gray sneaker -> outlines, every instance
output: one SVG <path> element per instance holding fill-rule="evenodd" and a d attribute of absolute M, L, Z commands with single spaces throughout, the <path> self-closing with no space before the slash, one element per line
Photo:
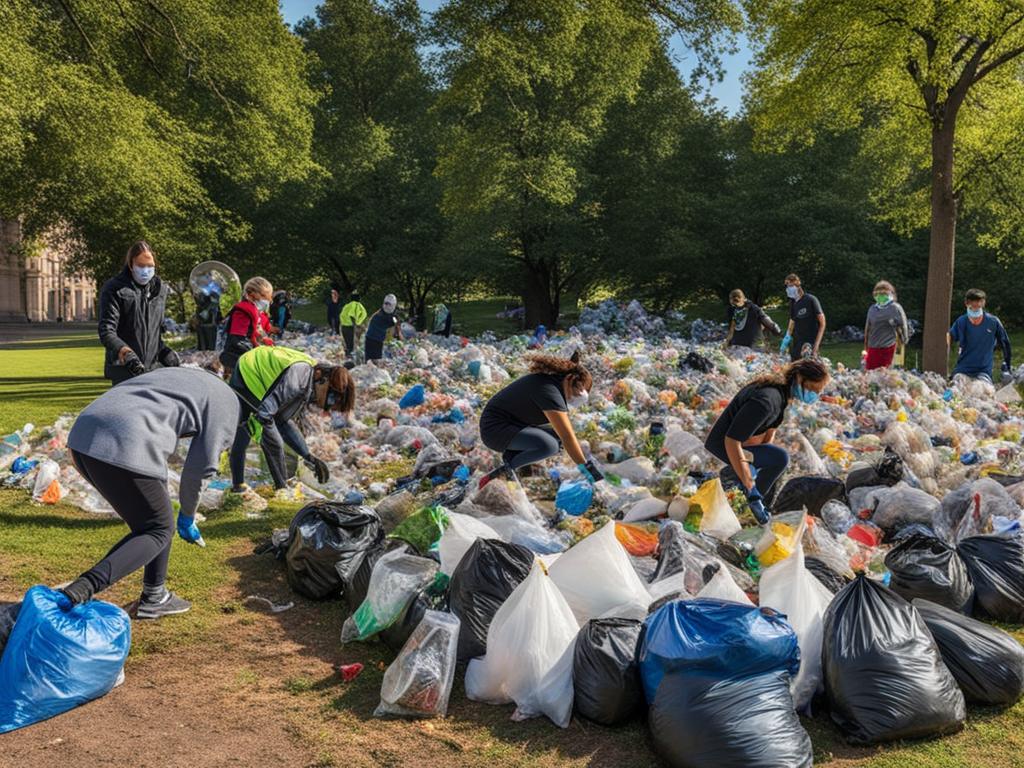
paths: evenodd
<path fill-rule="evenodd" d="M 162 601 L 146 601 L 144 597 L 140 599 L 136 612 L 136 617 L 140 619 L 158 619 L 164 616 L 181 614 L 190 610 L 192 606 L 190 602 L 181 598 L 172 592 L 168 591 Z"/>

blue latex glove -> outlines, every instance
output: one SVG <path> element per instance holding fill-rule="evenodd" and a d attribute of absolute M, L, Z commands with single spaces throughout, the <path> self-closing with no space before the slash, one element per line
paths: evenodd
<path fill-rule="evenodd" d="M 764 505 L 762 496 L 756 485 L 746 490 L 746 496 L 751 510 L 760 525 L 765 525 L 770 521 L 770 516 Z"/>
<path fill-rule="evenodd" d="M 605 478 L 603 476 L 593 463 L 591 460 L 586 463 L 577 464 L 577 468 L 583 477 L 592 485 Z"/>
<path fill-rule="evenodd" d="M 206 547 L 205 542 L 195 522 L 194 516 L 186 516 L 179 512 L 177 519 L 177 531 L 180 537 L 185 541 L 189 543 L 196 544 L 201 547 Z"/>
<path fill-rule="evenodd" d="M 74 607 L 69 597 L 61 591 L 57 589 L 56 594 L 56 603 L 60 610 L 64 612 L 68 612 Z"/>
<path fill-rule="evenodd" d="M 792 342 L 792 337 L 790 333 L 786 333 L 781 342 L 780 347 L 780 353 L 785 353 L 788 349 Z"/>

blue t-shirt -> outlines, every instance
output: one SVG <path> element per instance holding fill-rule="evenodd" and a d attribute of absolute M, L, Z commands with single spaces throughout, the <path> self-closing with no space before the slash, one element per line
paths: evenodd
<path fill-rule="evenodd" d="M 949 332 L 952 339 L 961 347 L 953 374 L 961 373 L 972 377 L 983 374 L 992 376 L 994 350 L 997 345 L 1002 347 L 1005 361 L 1009 363 L 1011 354 L 1008 336 L 1002 324 L 998 318 L 986 312 L 978 325 L 972 324 L 966 314 L 959 317 L 953 324 Z"/>

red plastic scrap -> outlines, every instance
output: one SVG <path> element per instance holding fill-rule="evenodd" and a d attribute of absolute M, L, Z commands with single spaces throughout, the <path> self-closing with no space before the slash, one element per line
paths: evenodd
<path fill-rule="evenodd" d="M 344 682 L 350 682 L 356 678 L 362 671 L 365 666 L 361 663 L 356 662 L 351 664 L 341 665 L 338 667 L 338 671 Z"/>

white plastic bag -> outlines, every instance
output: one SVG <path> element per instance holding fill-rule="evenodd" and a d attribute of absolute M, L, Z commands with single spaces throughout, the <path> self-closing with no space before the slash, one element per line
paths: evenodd
<path fill-rule="evenodd" d="M 449 514 L 449 523 L 438 544 L 442 572 L 451 577 L 462 558 L 477 538 L 496 539 L 502 538 L 489 526 L 477 519 L 468 515 L 453 512 Z"/>
<path fill-rule="evenodd" d="M 742 527 L 730 505 L 719 478 L 714 478 L 701 485 L 697 492 L 690 498 L 690 506 L 700 505 L 702 512 L 700 528 L 701 532 L 723 541 L 728 539 L 740 531 Z"/>
<path fill-rule="evenodd" d="M 43 496 L 47 491 L 53 482 L 59 481 L 60 469 L 59 464 L 51 459 L 46 459 L 40 465 L 37 471 L 32 493 L 34 501 L 41 501 Z M 58 482 L 59 494 L 62 499 L 65 494 L 64 490 L 60 486 Z"/>
<path fill-rule="evenodd" d="M 833 597 L 832 593 L 806 568 L 802 545 L 797 547 L 793 554 L 763 571 L 760 580 L 760 605 L 772 608 L 784 614 L 797 635 L 800 648 L 801 663 L 799 671 L 791 685 L 795 706 L 799 710 L 809 705 L 823 678 L 821 659 L 823 635 L 823 617 Z"/>
<path fill-rule="evenodd" d="M 740 603 L 753 606 L 753 602 L 737 585 L 730 574 L 727 568 L 721 567 L 698 593 L 697 598 L 712 598 Z"/>
<path fill-rule="evenodd" d="M 667 513 L 668 509 L 668 503 L 655 497 L 651 497 L 642 500 L 632 505 L 621 520 L 625 522 L 643 521 L 661 517 Z"/>
<path fill-rule="evenodd" d="M 569 605 L 541 563 L 535 562 L 529 575 L 499 608 L 488 631 L 486 656 L 470 661 L 465 678 L 466 694 L 472 700 L 502 705 L 513 700 L 517 706 L 513 720 L 545 715 L 560 727 L 568 727 L 573 703 L 572 673 L 574 642 L 579 628 Z"/>
<path fill-rule="evenodd" d="M 382 555 L 373 566 L 366 597 L 354 613 L 347 618 L 342 627 L 341 643 L 345 644 L 357 640 L 364 640 L 391 626 L 402 614 L 413 599 L 432 582 L 437 571 L 436 561 L 409 554 L 404 547 Z"/>
<path fill-rule="evenodd" d="M 628 604 L 639 604 L 645 607 L 650 603 L 649 594 L 632 566 L 628 555 L 616 537 L 614 523 L 609 523 L 565 552 L 551 567 L 551 577 L 571 607 L 580 625 L 593 618 L 599 617 L 611 609 Z"/>
<path fill-rule="evenodd" d="M 378 716 L 392 715 L 410 717 L 446 716 L 457 663 L 457 650 L 460 621 L 455 615 L 428 609 L 396 658 L 384 673 L 381 689 L 381 700 L 374 714 Z"/>
<path fill-rule="evenodd" d="M 807 474 L 815 476 L 828 477 L 829 474 L 823 461 L 809 441 L 802 432 L 798 432 L 797 437 L 802 449 L 802 455 L 808 470 Z"/>

